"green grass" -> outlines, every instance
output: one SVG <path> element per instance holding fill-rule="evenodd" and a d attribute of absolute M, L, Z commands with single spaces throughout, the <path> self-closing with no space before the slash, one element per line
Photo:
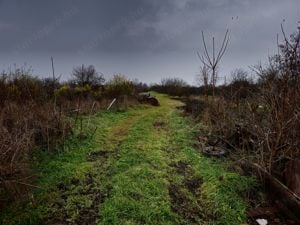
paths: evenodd
<path fill-rule="evenodd" d="M 36 155 L 36 169 L 38 177 L 35 185 L 43 188 L 35 190 L 32 201 L 25 205 L 13 204 L 0 214 L 0 220 L 4 224 L 17 224 L 32 225 L 47 221 L 51 224 L 67 221 L 71 224 L 88 224 L 88 219 L 82 216 L 86 214 L 91 217 L 97 217 L 97 224 L 247 224 L 245 212 L 247 206 L 243 199 L 242 195 L 255 186 L 255 182 L 251 179 L 227 170 L 223 162 L 205 157 L 195 148 L 195 137 L 198 128 L 188 118 L 184 118 L 176 108 L 182 103 L 169 99 L 166 95 L 157 95 L 161 103 L 161 107 L 152 107 L 146 106 L 132 108 L 125 112 L 105 112 L 95 115 L 92 121 L 93 127 L 84 132 L 91 134 L 95 126 L 99 127 L 92 140 L 88 138 L 83 140 L 76 138 L 76 134 L 69 140 L 64 151 L 58 153 L 41 152 Z M 89 155 L 94 152 L 96 157 L 90 160 Z"/>
<path fill-rule="evenodd" d="M 61 196 L 56 186 L 60 183 L 68 183 L 72 178 L 81 179 L 92 169 L 93 164 L 87 161 L 87 156 L 89 152 L 95 148 L 111 144 L 112 143 L 106 143 L 106 139 L 109 134 L 111 129 L 119 123 L 127 119 L 136 112 L 130 112 L 102 113 L 97 115 L 93 121 L 93 125 L 98 127 L 97 133 L 95 135 L 96 137 L 91 142 L 89 138 L 81 139 L 77 137 L 78 131 L 67 140 L 64 151 L 57 153 L 59 152 L 38 151 L 34 157 L 34 165 L 38 179 L 35 185 L 40 188 L 34 190 L 33 197 L 29 203 L 25 207 L 22 203 L 12 204 L 4 211 L 0 213 L 0 221 L 3 224 L 29 225 L 33 224 L 37 224 L 45 218 L 51 211 L 51 203 Z M 83 131 L 89 136 L 94 128 L 90 130 Z M 87 119 L 85 119 L 85 124 L 87 123 Z"/>
<path fill-rule="evenodd" d="M 120 147 L 120 158 L 112 170 L 113 175 L 112 180 L 113 190 L 110 198 L 103 203 L 101 214 L 103 224 L 169 224 L 173 215 L 170 208 L 168 196 L 168 182 L 166 178 L 166 164 L 167 160 L 162 151 L 162 146 L 166 145 L 163 136 L 160 132 L 156 133 L 153 123 L 153 119 L 158 116 L 156 110 L 140 118 L 130 131 L 130 134 Z"/>
<path fill-rule="evenodd" d="M 172 135 L 175 143 L 174 147 L 182 151 L 182 157 L 183 157 L 190 162 L 197 174 L 203 178 L 202 193 L 208 205 L 205 205 L 207 212 L 205 213 L 213 215 L 211 222 L 218 224 L 246 224 L 247 219 L 245 211 L 247 206 L 245 202 L 242 200 L 241 196 L 257 186 L 254 179 L 240 175 L 234 172 L 227 171 L 223 163 L 218 160 L 214 160 L 201 155 L 198 151 L 193 148 L 193 139 L 190 138 L 196 135 L 195 133 L 187 120 L 182 118 L 175 112 L 172 117 L 171 122 L 173 134 Z"/>

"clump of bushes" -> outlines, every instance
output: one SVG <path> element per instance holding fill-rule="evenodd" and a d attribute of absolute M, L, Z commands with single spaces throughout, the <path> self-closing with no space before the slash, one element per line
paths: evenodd
<path fill-rule="evenodd" d="M 0 80 L 1 91 L 0 96 L 1 101 L 0 114 L 0 192 L 2 197 L 5 196 L 5 200 L 16 199 L 20 199 L 31 186 L 31 167 L 30 162 L 33 149 L 38 148 L 51 150 L 59 145 L 63 144 L 65 138 L 69 133 L 71 129 L 71 125 L 64 114 L 58 111 L 53 103 L 53 96 L 50 96 L 45 87 L 45 83 L 30 74 L 30 70 L 21 69 L 17 69 L 2 73 Z"/>
<path fill-rule="evenodd" d="M 32 75 L 32 70 L 24 68 L 16 68 L 5 71 L 0 75 L 0 205 L 11 200 L 15 200 L 24 199 L 28 194 L 32 186 L 32 168 L 31 162 L 34 151 L 52 151 L 61 150 L 67 137 L 71 134 L 74 121 L 80 123 L 80 133 L 82 130 L 82 115 L 88 113 L 89 115 L 99 109 L 107 107 L 112 98 L 123 99 L 117 102 L 118 106 L 125 105 L 127 106 L 129 98 L 134 96 L 139 88 L 141 90 L 147 88 L 144 84 L 132 81 L 121 75 L 116 75 L 106 83 L 102 74 L 98 73 L 92 65 L 88 66 L 82 65 L 73 69 L 71 81 L 60 83 L 55 77 L 42 80 Z M 74 120 L 69 120 L 70 116 L 74 116 Z"/>
<path fill-rule="evenodd" d="M 112 77 L 105 85 L 104 90 L 104 94 L 107 99 L 111 99 L 110 100 L 109 104 L 112 100 L 112 99 L 116 99 L 116 103 L 113 105 L 113 109 L 114 108 L 121 111 L 125 109 L 126 110 L 128 106 L 137 104 L 138 103 L 137 98 L 137 92 L 139 85 L 134 83 L 131 79 L 130 81 L 125 75 L 117 74 Z M 141 85 L 140 88 L 142 88 Z"/>
<path fill-rule="evenodd" d="M 210 133 L 216 138 L 215 143 L 222 142 L 237 153 L 242 155 L 251 161 L 257 163 L 268 171 L 276 175 L 281 176 L 285 163 L 292 159 L 300 158 L 300 121 L 299 119 L 300 99 L 300 29 L 299 27 L 297 33 L 293 34 L 289 40 L 285 36 L 285 43 L 279 46 L 280 50 L 280 54 L 269 59 L 270 65 L 266 67 L 260 66 L 254 67 L 259 79 L 256 83 L 248 77 L 246 73 L 240 70 L 236 70 L 233 74 L 232 82 L 228 85 L 224 85 L 215 89 L 218 94 L 214 100 L 209 100 L 208 105 L 202 113 L 202 120 L 210 129 Z"/>
<path fill-rule="evenodd" d="M 105 92 L 106 96 L 108 96 L 114 98 L 120 97 L 125 95 L 130 96 L 134 94 L 134 83 L 126 78 L 124 75 L 118 74 L 119 75 L 114 75 L 113 78 L 106 83 Z"/>
<path fill-rule="evenodd" d="M 189 88 L 189 86 L 185 81 L 179 78 L 164 78 L 166 79 L 162 79 L 161 84 L 157 84 L 152 86 L 152 90 L 167 94 L 171 96 L 176 96 L 181 97 L 188 94 L 190 86 Z"/>
<path fill-rule="evenodd" d="M 1 72 L 0 85 L 1 90 L 0 93 L 0 105 L 4 105 L 8 101 L 12 101 L 22 103 L 30 101 L 43 102 L 47 98 L 47 94 L 44 89 L 42 81 L 36 77 L 32 77 L 30 69 L 22 68 L 16 68 Z"/>

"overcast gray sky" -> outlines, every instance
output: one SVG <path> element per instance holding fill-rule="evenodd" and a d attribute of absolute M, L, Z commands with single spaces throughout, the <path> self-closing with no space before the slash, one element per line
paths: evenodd
<path fill-rule="evenodd" d="M 192 84 L 199 69 L 200 62 L 197 57 L 196 50 L 202 51 L 201 30 L 205 32 L 208 41 L 212 35 L 220 42 L 227 28 L 230 30 L 230 42 L 226 53 L 220 65 L 219 72 L 222 77 L 229 74 L 231 70 L 241 67 L 246 69 L 260 61 L 264 62 L 269 54 L 276 52 L 276 36 L 280 31 L 280 25 L 283 21 L 287 33 L 295 32 L 300 16 L 300 0 L 132 0 L 15 0 L 0 0 L 0 68 L 4 69 L 13 64 L 32 66 L 36 75 L 46 77 L 51 75 L 50 55 L 54 57 L 57 74 L 62 74 L 64 79 L 68 78 L 74 66 L 83 64 L 93 64 L 97 69 L 108 77 L 115 73 L 122 73 L 132 78 L 147 82 L 158 82 L 163 77 L 180 77 Z"/>

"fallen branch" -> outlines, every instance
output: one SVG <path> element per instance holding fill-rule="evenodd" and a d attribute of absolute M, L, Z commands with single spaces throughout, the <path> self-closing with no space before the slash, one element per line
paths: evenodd
<path fill-rule="evenodd" d="M 280 209 L 289 217 L 294 220 L 295 220 L 300 223 L 300 197 L 289 189 L 289 188 L 257 164 L 253 163 L 248 163 L 242 160 L 241 164 L 242 168 L 246 171 L 250 170 L 254 172 L 256 176 L 260 177 L 263 181 L 264 184 L 270 195 L 274 200 L 277 204 Z"/>

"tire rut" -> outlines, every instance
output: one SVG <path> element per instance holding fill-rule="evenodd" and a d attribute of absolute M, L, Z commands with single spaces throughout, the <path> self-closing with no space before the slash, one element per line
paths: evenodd
<path fill-rule="evenodd" d="M 171 179 L 172 176 L 169 176 L 169 187 L 168 189 L 171 202 L 171 210 L 181 218 L 174 224 L 200 224 L 204 217 L 201 202 L 198 200 L 201 199 L 201 186 L 203 182 L 202 178 L 196 176 L 194 171 L 192 167 L 187 162 L 179 160 L 181 161 L 174 161 L 169 164 L 170 170 L 170 174 L 174 173 L 178 175 L 182 178 L 180 182 Z"/>
<path fill-rule="evenodd" d="M 129 132 L 131 127 L 139 117 L 139 115 L 134 115 L 116 126 L 111 128 L 103 148 L 96 150 L 92 150 L 87 157 L 87 162 L 92 164 L 93 169 L 89 172 L 82 179 L 72 178 L 68 183 L 59 183 L 56 188 L 57 188 L 60 195 L 52 204 L 51 209 L 50 216 L 44 220 L 44 225 L 71 225 L 69 224 L 96 225 L 99 221 L 99 212 L 100 206 L 110 194 L 113 187 L 111 185 L 109 181 L 110 175 L 110 169 L 118 159 L 118 148 L 126 138 Z"/>

